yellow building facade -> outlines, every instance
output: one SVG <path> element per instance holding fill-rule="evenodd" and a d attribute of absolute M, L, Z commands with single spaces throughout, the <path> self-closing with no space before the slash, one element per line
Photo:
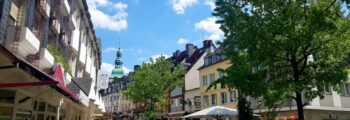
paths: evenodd
<path fill-rule="evenodd" d="M 237 90 L 233 89 L 223 88 L 219 85 L 218 84 L 216 88 L 211 88 L 211 89 L 207 91 L 207 89 L 211 82 L 213 82 L 218 79 L 224 75 L 224 73 L 218 71 L 218 69 L 225 69 L 229 67 L 230 65 L 230 61 L 228 60 L 221 60 L 211 64 L 205 65 L 199 69 L 199 74 L 201 78 L 201 85 L 200 89 L 201 101 L 201 109 L 203 109 L 214 106 L 222 106 L 235 109 L 237 108 L 238 99 L 238 94 Z"/>

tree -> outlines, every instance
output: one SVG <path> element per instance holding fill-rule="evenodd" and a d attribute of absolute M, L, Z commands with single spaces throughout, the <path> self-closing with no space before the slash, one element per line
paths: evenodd
<path fill-rule="evenodd" d="M 238 111 L 239 115 L 238 113 L 239 120 L 251 120 L 255 119 L 253 117 L 253 111 L 250 107 L 251 103 L 250 102 L 246 100 L 246 98 L 240 95 L 238 102 Z"/>
<path fill-rule="evenodd" d="M 145 115 L 150 119 L 155 119 L 157 111 L 162 110 L 161 108 L 168 104 L 168 94 L 172 90 L 177 87 L 183 86 L 183 79 L 185 71 L 185 68 L 181 65 L 174 67 L 172 63 L 163 56 L 159 58 L 155 59 L 155 62 L 152 58 L 149 63 L 144 63 L 141 68 L 136 71 L 134 75 L 131 76 L 131 81 L 128 87 L 124 92 L 133 102 L 138 103 L 142 103 L 144 104 L 143 108 L 148 111 Z"/>
<path fill-rule="evenodd" d="M 217 6 L 213 15 L 219 17 L 217 23 L 221 24 L 221 29 L 225 34 L 225 38 L 221 45 L 225 48 L 224 53 L 232 62 L 232 65 L 224 71 L 229 75 L 222 82 L 228 87 L 237 89 L 244 94 L 254 97 L 263 96 L 266 105 L 272 106 L 276 103 L 284 102 L 292 99 L 296 100 L 299 120 L 304 120 L 304 116 L 303 107 L 306 105 L 304 100 L 311 100 L 318 96 L 323 98 L 325 86 L 330 86 L 335 87 L 340 83 L 345 81 L 347 73 L 345 68 L 349 60 L 349 40 L 350 26 L 348 17 L 343 15 L 341 7 L 344 2 L 343 8 L 347 8 L 348 0 L 270 0 L 266 1 L 258 0 L 217 0 L 216 4 Z"/>

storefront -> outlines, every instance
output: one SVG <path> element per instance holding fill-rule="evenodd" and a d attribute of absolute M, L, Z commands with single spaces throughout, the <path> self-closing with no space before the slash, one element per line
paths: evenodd
<path fill-rule="evenodd" d="M 64 120 L 69 119 L 78 120 L 82 119 L 83 113 L 82 109 L 78 96 L 71 91 L 64 85 L 63 74 L 60 65 L 55 66 L 53 72 L 52 76 L 51 76 L 35 67 L 34 66 L 10 53 L 7 49 L 0 45 L 0 115 L 0 120 Z"/>

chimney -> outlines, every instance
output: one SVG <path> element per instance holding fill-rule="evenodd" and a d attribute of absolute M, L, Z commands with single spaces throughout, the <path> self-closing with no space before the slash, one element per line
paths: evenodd
<path fill-rule="evenodd" d="M 203 43 L 203 47 L 205 48 L 209 48 L 212 44 L 212 40 L 204 40 Z"/>
<path fill-rule="evenodd" d="M 173 54 L 173 57 L 175 57 L 179 56 L 180 52 L 180 50 L 176 50 Z"/>
<path fill-rule="evenodd" d="M 192 55 L 195 51 L 195 46 L 194 45 L 189 43 L 190 44 L 186 44 L 186 47 L 187 57 L 193 56 Z"/>
<path fill-rule="evenodd" d="M 140 67 L 140 65 L 134 65 L 134 71 L 137 71 Z"/>

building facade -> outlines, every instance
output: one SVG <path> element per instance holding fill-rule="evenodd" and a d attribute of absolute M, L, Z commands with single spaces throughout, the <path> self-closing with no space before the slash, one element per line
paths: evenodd
<path fill-rule="evenodd" d="M 198 47 L 193 45 L 194 44 L 186 44 L 186 50 L 182 51 L 177 50 L 177 51 L 172 54 L 174 55 L 170 57 L 169 60 L 171 60 L 174 65 L 174 66 L 181 65 L 185 66 L 187 71 L 186 70 L 185 79 L 184 77 L 185 86 L 184 87 L 180 87 L 175 89 L 169 94 L 170 100 L 168 112 L 168 117 L 171 119 L 181 119 L 181 117 L 190 112 L 196 111 L 198 107 L 192 106 L 192 102 L 193 102 L 195 98 L 199 96 L 199 81 L 198 70 L 197 70 L 202 64 L 204 60 L 204 56 L 210 52 L 215 50 L 216 49 L 214 44 L 213 44 L 211 40 L 204 40 L 203 43 L 203 47 L 199 48 Z"/>
<path fill-rule="evenodd" d="M 197 50 L 198 53 L 194 53 L 193 60 L 189 60 L 192 61 L 192 66 L 189 66 L 187 73 L 185 75 L 185 108 L 186 114 L 189 114 L 194 112 L 200 110 L 201 106 L 200 105 L 201 102 L 200 101 L 201 96 L 200 93 L 200 76 L 199 71 L 198 69 L 204 65 L 205 57 L 206 56 L 211 53 L 212 53 L 217 49 L 211 40 L 206 40 L 204 41 L 203 42 L 203 47 Z"/>
<path fill-rule="evenodd" d="M 0 90 L 1 94 L 0 103 L 0 119 L 9 120 L 21 119 L 46 120 L 68 120 L 72 119 L 79 120 L 94 119 L 98 113 L 102 113 L 104 109 L 101 97 L 98 93 L 96 87 L 96 82 L 101 63 L 101 41 L 96 37 L 88 9 L 87 4 L 85 0 L 1 0 L 0 3 L 0 62 L 1 66 L 0 73 Z"/>
<path fill-rule="evenodd" d="M 340 83 L 339 86 L 341 92 L 339 93 L 334 90 L 335 88 L 330 87 L 326 87 L 325 91 L 324 92 L 324 98 L 322 99 L 318 97 L 312 100 L 308 100 L 304 95 L 303 97 L 303 101 L 307 104 L 304 108 L 304 116 L 306 120 L 326 120 L 330 119 L 331 116 L 333 118 L 331 119 L 346 120 L 350 120 L 350 93 L 349 95 L 350 87 L 350 80 L 348 80 L 348 81 L 344 83 Z M 276 110 L 278 114 L 277 113 L 276 119 L 291 119 L 294 117 L 296 120 L 298 117 L 296 103 L 293 99 L 291 101 L 280 104 L 276 106 Z M 254 108 L 254 113 L 263 114 L 263 115 L 271 110 L 266 109 L 268 108 L 264 105 L 264 100 L 261 98 L 249 98 L 249 101 L 251 101 L 251 106 L 253 110 Z"/>
<path fill-rule="evenodd" d="M 223 72 L 218 71 L 218 69 L 224 69 L 228 68 L 231 64 L 229 60 L 225 59 L 225 57 L 222 53 L 222 47 L 220 47 L 215 51 L 206 55 L 204 59 L 204 64 L 198 69 L 200 78 L 200 87 L 199 89 L 200 93 L 200 97 L 201 98 L 196 101 L 201 101 L 201 109 L 203 109 L 214 106 L 221 106 L 231 108 L 233 109 L 237 109 L 238 98 L 238 94 L 237 90 L 234 89 L 222 88 L 219 83 L 216 87 L 209 89 L 208 88 L 210 84 L 217 80 L 225 75 Z"/>
<path fill-rule="evenodd" d="M 122 67 L 123 62 L 122 61 L 122 55 L 120 47 L 117 51 L 117 55 L 115 62 L 115 67 L 111 72 L 111 74 L 109 78 L 108 86 L 107 88 L 100 91 L 102 94 L 105 105 L 106 110 L 108 113 L 108 117 L 119 119 L 137 119 L 138 116 L 133 115 L 133 110 L 135 107 L 134 103 L 124 94 L 121 92 L 127 88 L 129 81 L 130 83 L 129 79 L 133 72 L 128 73 L 128 75 L 125 75 L 125 74 Z M 136 71 L 139 67 L 140 66 L 136 65 L 134 67 L 134 71 Z"/>

